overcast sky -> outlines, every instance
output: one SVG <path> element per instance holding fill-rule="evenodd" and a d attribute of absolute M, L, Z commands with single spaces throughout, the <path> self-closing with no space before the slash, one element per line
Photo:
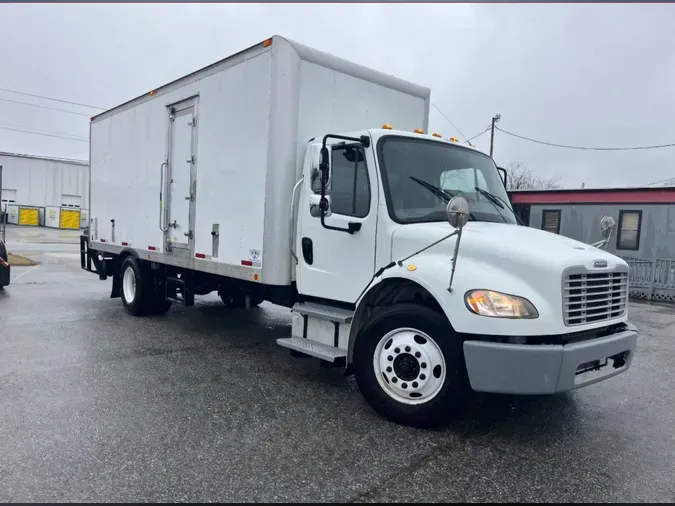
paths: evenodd
<path fill-rule="evenodd" d="M 675 5 L 492 5 L 356 5 L 26 5 L 0 5 L 3 22 L 0 34 L 0 87 L 104 107 L 112 107 L 276 34 L 433 89 L 432 101 L 468 138 L 487 128 L 494 113 L 502 114 L 501 127 L 514 133 L 554 143 L 608 147 L 675 143 Z M 628 152 L 575 151 L 538 145 L 496 132 L 494 157 L 499 165 L 522 162 L 540 177 L 558 176 L 566 187 L 641 185 L 675 176 L 675 148 Z M 40 100 L 0 91 L 0 151 L 5 151 L 88 159 L 88 143 L 10 131 L 6 127 L 56 132 L 79 138 L 88 137 L 88 117 L 94 110 Z M 462 135 L 432 106 L 430 128 L 446 137 Z M 81 112 L 76 115 L 11 103 L 7 99 Z M 485 153 L 489 148 L 489 133 L 473 141 Z"/>

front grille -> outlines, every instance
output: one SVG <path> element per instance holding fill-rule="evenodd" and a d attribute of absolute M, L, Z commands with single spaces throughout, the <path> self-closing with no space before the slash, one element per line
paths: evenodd
<path fill-rule="evenodd" d="M 584 272 L 566 274 L 563 283 L 563 314 L 565 325 L 572 326 L 587 324 L 613 319 L 623 316 L 626 311 L 628 299 L 628 272 L 624 271 L 602 272 Z"/>

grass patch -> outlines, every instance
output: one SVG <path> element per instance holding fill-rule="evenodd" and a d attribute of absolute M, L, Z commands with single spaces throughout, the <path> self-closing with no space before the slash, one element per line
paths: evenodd
<path fill-rule="evenodd" d="M 8 263 L 12 266 L 34 266 L 40 263 L 29 258 L 22 256 L 9 253 L 8 256 Z"/>

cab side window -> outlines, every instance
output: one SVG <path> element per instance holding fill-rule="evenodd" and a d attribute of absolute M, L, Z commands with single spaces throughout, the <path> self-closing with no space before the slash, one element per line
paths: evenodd
<path fill-rule="evenodd" d="M 332 213 L 359 218 L 365 218 L 368 214 L 370 209 L 371 193 L 364 150 L 360 147 L 352 146 L 333 146 L 332 154 L 330 192 Z"/>

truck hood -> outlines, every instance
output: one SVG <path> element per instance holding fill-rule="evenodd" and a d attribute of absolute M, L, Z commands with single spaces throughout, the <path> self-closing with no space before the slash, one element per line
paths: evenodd
<path fill-rule="evenodd" d="M 500 223 L 470 222 L 463 228 L 451 293 L 447 290 L 457 235 L 428 249 L 406 262 L 412 268 L 405 271 L 405 275 L 428 289 L 439 300 L 456 330 L 465 333 L 487 335 L 558 335 L 606 325 L 607 320 L 572 327 L 566 326 L 563 320 L 563 291 L 565 270 L 571 268 L 600 272 L 629 269 L 626 262 L 616 256 L 581 242 L 555 234 L 527 227 Z M 538 309 L 539 317 L 533 320 L 487 318 L 470 313 L 464 306 L 464 293 L 475 289 L 485 289 L 526 298 Z M 392 260 L 400 260 L 426 247 L 453 232 L 453 228 L 448 223 L 429 223 L 401 226 L 394 231 L 392 241 Z M 398 269 L 392 269 L 389 275 L 400 276 Z M 626 320 L 625 314 L 611 321 Z"/>
<path fill-rule="evenodd" d="M 589 269 L 595 269 L 594 262 L 598 260 L 606 260 L 607 266 L 602 268 L 609 270 L 619 265 L 627 265 L 619 257 L 584 243 L 559 235 L 525 226 L 519 226 L 501 223 L 469 222 L 463 229 L 458 258 L 470 258 L 474 261 L 500 265 L 507 269 L 518 265 L 532 269 L 540 269 L 561 273 L 566 267 L 582 265 Z M 451 233 L 453 229 L 448 223 L 427 223 L 402 226 L 394 231 L 392 239 L 392 260 L 403 258 Z M 452 257 L 456 238 L 455 236 L 427 250 L 439 254 L 447 254 L 449 261 Z"/>

